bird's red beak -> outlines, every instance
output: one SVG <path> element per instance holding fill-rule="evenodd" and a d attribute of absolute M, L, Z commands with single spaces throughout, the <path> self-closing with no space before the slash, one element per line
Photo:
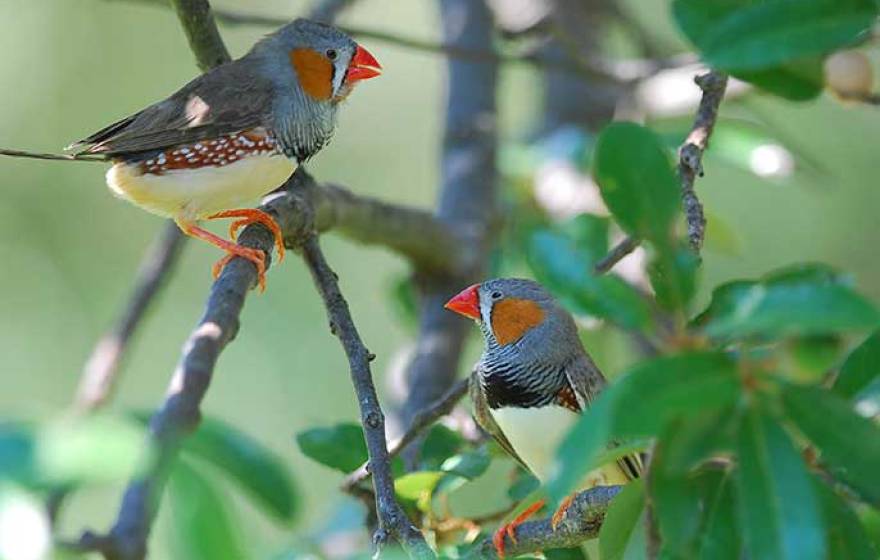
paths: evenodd
<path fill-rule="evenodd" d="M 345 81 L 346 84 L 353 84 L 359 81 L 369 79 L 380 75 L 382 67 L 372 54 L 358 44 L 354 55 L 349 65 Z"/>
<path fill-rule="evenodd" d="M 470 318 L 477 320 L 481 319 L 478 290 L 479 284 L 474 284 L 459 293 L 448 301 L 444 306 L 445 308 Z"/>

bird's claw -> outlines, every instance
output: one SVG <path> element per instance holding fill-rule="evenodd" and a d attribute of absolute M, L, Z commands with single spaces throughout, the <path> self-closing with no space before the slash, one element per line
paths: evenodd
<path fill-rule="evenodd" d="M 262 250 L 249 248 L 240 246 L 235 246 L 237 247 L 215 263 L 212 269 L 213 279 L 217 279 L 225 266 L 235 257 L 241 257 L 251 262 L 256 266 L 258 279 L 258 285 L 261 293 L 265 292 L 266 280 L 265 254 Z"/>
<path fill-rule="evenodd" d="M 513 544 L 517 544 L 516 531 L 517 527 L 523 523 L 544 506 L 544 501 L 541 500 L 531 505 L 509 523 L 501 526 L 493 536 L 493 543 L 497 556 L 502 559 L 505 557 L 505 537 L 508 537 Z"/>
<path fill-rule="evenodd" d="M 558 527 L 564 519 L 566 515 L 568 510 L 571 506 L 573 502 L 574 498 L 573 496 L 567 496 L 562 502 L 559 507 L 554 513 L 551 519 L 551 527 L 553 531 L 556 531 Z"/>

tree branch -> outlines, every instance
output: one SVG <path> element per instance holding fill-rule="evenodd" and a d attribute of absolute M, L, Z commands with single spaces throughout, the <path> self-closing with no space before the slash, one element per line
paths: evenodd
<path fill-rule="evenodd" d="M 79 412 L 93 411 L 101 406 L 112 394 L 121 362 L 128 344 L 152 301 L 170 274 L 182 248 L 185 238 L 173 222 L 169 221 L 141 262 L 135 281 L 135 285 L 126 307 L 115 326 L 99 339 L 84 367 L 80 380 L 74 405 Z"/>
<path fill-rule="evenodd" d="M 401 410 L 402 424 L 409 425 L 419 411 L 423 410 L 445 393 L 455 380 L 468 323 L 443 308 L 443 304 L 465 285 L 478 279 L 482 272 L 492 237 L 497 208 L 497 173 L 496 164 L 497 134 L 496 88 L 498 68 L 494 63 L 474 62 L 451 58 L 447 60 L 448 75 L 445 132 L 441 165 L 442 173 L 437 218 L 468 239 L 461 245 L 475 252 L 474 267 L 457 275 L 417 277 L 422 297 L 418 338 L 413 356 L 406 370 L 408 397 Z M 439 0 L 444 42 L 464 48 L 490 50 L 493 42 L 493 24 L 491 15 L 483 0 Z M 417 446 L 403 453 L 409 467 L 417 462 Z"/>
<path fill-rule="evenodd" d="M 715 71 L 695 77 L 696 84 L 702 89 L 703 93 L 692 128 L 680 149 L 678 171 L 682 186 L 682 199 L 688 227 L 688 236 L 692 248 L 698 253 L 702 247 L 705 234 L 706 222 L 701 204 L 694 189 L 695 180 L 697 176 L 703 177 L 702 159 L 717 119 L 720 104 L 724 96 L 728 81 L 728 75 Z"/>
<path fill-rule="evenodd" d="M 518 526 L 516 532 L 517 542 L 513 544 L 508 537 L 505 542 L 505 557 L 513 557 L 552 548 L 566 548 L 576 546 L 586 540 L 597 537 L 612 499 L 618 494 L 622 487 L 618 486 L 600 486 L 578 493 L 565 517 L 554 532 L 549 518 L 524 523 Z M 498 558 L 491 538 L 487 538 L 471 549 L 466 559 L 494 560 Z"/>
<path fill-rule="evenodd" d="M 395 538 L 412 558 L 435 558 L 421 533 L 409 520 L 396 500 L 393 479 L 386 442 L 384 415 L 378 401 L 369 363 L 374 357 L 365 347 L 351 317 L 348 306 L 339 288 L 336 275 L 327 264 L 315 235 L 309 235 L 302 246 L 304 258 L 326 307 L 331 331 L 340 339 L 349 361 L 351 376 L 360 409 L 371 469 L 379 527 L 374 536 L 374 542 L 378 548 L 390 537 Z"/>
<path fill-rule="evenodd" d="M 389 445 L 388 456 L 390 460 L 397 456 L 407 445 L 413 441 L 442 417 L 450 413 L 456 405 L 468 391 L 469 379 L 465 378 L 460 380 L 442 397 L 426 408 L 416 414 L 413 418 L 411 423 L 404 434 Z M 361 482 L 370 477 L 369 462 L 366 462 L 346 477 L 341 485 L 342 490 L 350 493 Z"/>
<path fill-rule="evenodd" d="M 222 64 L 229 62 L 231 58 L 219 33 L 210 5 L 207 0 L 170 0 L 180 20 L 192 51 L 196 58 L 199 68 L 204 72 Z"/>

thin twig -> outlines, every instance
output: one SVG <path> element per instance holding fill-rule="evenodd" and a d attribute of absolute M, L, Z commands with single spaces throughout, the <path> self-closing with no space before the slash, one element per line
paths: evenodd
<path fill-rule="evenodd" d="M 415 415 L 405 433 L 399 438 L 390 444 L 388 453 L 389 459 L 393 459 L 409 444 L 435 423 L 439 419 L 449 413 L 468 391 L 469 381 L 466 377 L 460 380 L 442 397 Z M 370 477 L 369 462 L 366 462 L 346 477 L 341 485 L 343 491 L 350 492 L 361 482 Z"/>
<path fill-rule="evenodd" d="M 609 271 L 619 262 L 625 257 L 631 253 L 639 246 L 640 242 L 639 238 L 626 237 L 616 245 L 601 259 L 594 264 L 594 274 L 600 275 Z"/>
<path fill-rule="evenodd" d="M 728 81 L 728 75 L 715 71 L 711 71 L 695 78 L 696 84 L 702 89 L 703 93 L 692 128 L 680 149 L 678 171 L 682 186 L 682 198 L 688 229 L 688 236 L 692 249 L 698 253 L 702 247 L 705 234 L 706 222 L 702 206 L 694 189 L 696 177 L 703 176 L 702 159 L 717 119 L 720 104 L 724 96 Z"/>
<path fill-rule="evenodd" d="M 391 537 L 398 541 L 412 558 L 435 558 L 421 533 L 410 521 L 396 500 L 393 479 L 386 442 L 384 414 L 379 403 L 372 377 L 370 362 L 375 356 L 369 353 L 362 341 L 350 314 L 349 308 L 339 288 L 336 274 L 330 268 L 325 259 L 315 235 L 311 235 L 305 241 L 302 247 L 303 256 L 325 305 L 330 323 L 331 332 L 337 336 L 342 344 L 349 361 L 351 376 L 361 413 L 361 418 L 371 467 L 379 527 L 373 538 L 378 549 Z"/>
<path fill-rule="evenodd" d="M 115 387 L 121 361 L 124 357 L 128 344 L 157 293 L 171 273 L 185 239 L 176 224 L 169 221 L 162 232 L 142 260 L 135 281 L 135 286 L 128 300 L 128 304 L 112 329 L 102 336 L 95 346 L 82 372 L 75 400 L 75 408 L 81 412 L 93 411 L 106 402 Z"/>
<path fill-rule="evenodd" d="M 505 557 L 513 557 L 552 548 L 567 548 L 575 546 L 598 535 L 608 508 L 613 498 L 618 494 L 622 487 L 618 486 L 599 486 L 580 492 L 575 498 L 562 521 L 554 531 L 549 518 L 524 523 L 518 526 L 516 532 L 516 542 L 512 542 L 508 537 L 505 541 Z M 472 548 L 466 558 L 470 559 L 493 560 L 498 558 L 491 538 L 487 538 Z"/>
<path fill-rule="evenodd" d="M 59 154 L 32 152 L 20 150 L 0 148 L 0 155 L 23 158 L 59 161 L 75 161 L 98 162 L 106 162 L 107 158 L 99 155 L 85 154 Z"/>

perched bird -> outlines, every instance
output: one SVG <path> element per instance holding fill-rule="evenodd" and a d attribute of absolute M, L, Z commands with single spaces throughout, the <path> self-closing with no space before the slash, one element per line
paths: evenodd
<path fill-rule="evenodd" d="M 229 229 L 233 238 L 238 228 L 254 222 L 264 223 L 273 233 L 280 257 L 284 257 L 280 228 L 269 215 L 258 210 L 239 208 L 280 186 L 299 165 L 317 153 L 332 137 L 339 103 L 347 97 L 357 82 L 380 75 L 381 67 L 373 56 L 341 31 L 313 21 L 298 19 L 263 38 L 242 58 L 217 67 L 191 81 L 176 93 L 73 144 L 69 149 L 87 147 L 79 153 L 104 155 L 114 163 L 106 175 L 107 185 L 117 195 L 153 213 L 173 219 L 184 233 L 210 242 L 228 253 L 214 267 L 215 278 L 232 256 L 240 256 L 256 264 L 261 288 L 265 281 L 265 254 L 261 251 L 238 246 L 197 226 L 201 219 L 238 218 Z"/>
<path fill-rule="evenodd" d="M 526 279 L 501 278 L 468 287 L 447 302 L 446 308 L 478 321 L 486 346 L 472 374 L 470 392 L 477 421 L 513 458 L 540 480 L 546 480 L 558 445 L 567 432 L 606 384 L 606 379 L 583 348 L 572 316 L 538 283 Z M 642 463 L 636 454 L 587 473 L 581 489 L 597 486 L 624 484 L 640 476 Z M 495 533 L 494 542 L 499 557 L 504 557 L 505 535 L 516 543 L 516 527 L 545 505 L 540 500 Z M 565 500 L 553 516 L 553 528 L 559 524 L 571 503 L 572 497 Z"/>

